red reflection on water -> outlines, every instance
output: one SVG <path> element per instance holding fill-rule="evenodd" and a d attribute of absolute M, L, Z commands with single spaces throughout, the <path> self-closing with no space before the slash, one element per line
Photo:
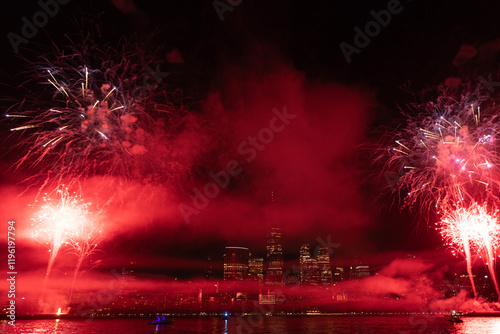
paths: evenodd
<path fill-rule="evenodd" d="M 487 334 L 500 333 L 500 318 L 485 317 L 483 318 L 470 318 L 467 317 L 463 318 L 464 322 L 460 324 L 456 324 L 455 326 L 457 330 L 456 333 L 459 334 Z"/>

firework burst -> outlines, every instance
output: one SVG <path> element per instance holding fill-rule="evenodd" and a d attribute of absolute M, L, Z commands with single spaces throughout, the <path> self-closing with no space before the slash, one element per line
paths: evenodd
<path fill-rule="evenodd" d="M 497 251 L 500 238 L 500 230 L 497 220 L 500 188 L 499 175 L 500 157 L 498 153 L 498 138 L 500 131 L 500 114 L 495 107 L 485 107 L 488 97 L 481 94 L 481 89 L 471 91 L 464 90 L 456 99 L 447 92 L 442 92 L 437 100 L 417 108 L 418 114 L 405 114 L 407 121 L 405 126 L 395 134 L 391 135 L 391 144 L 383 149 L 383 153 L 376 157 L 374 161 L 385 160 L 385 171 L 397 172 L 397 177 L 393 185 L 393 193 L 400 195 L 401 207 L 417 208 L 421 212 L 429 212 L 434 209 L 442 218 L 438 225 L 438 229 L 445 243 L 463 255 L 466 260 L 468 273 L 475 297 L 477 293 L 474 283 L 472 271 L 473 256 L 481 256 L 487 266 L 499 297 L 500 293 L 495 270 Z M 390 158 L 385 159 L 388 153 Z"/>
<path fill-rule="evenodd" d="M 463 94 L 459 100 L 444 95 L 435 102 L 427 105 L 422 112 L 415 116 L 407 116 L 407 126 L 396 135 L 390 148 L 390 157 L 386 166 L 387 170 L 398 170 L 399 177 L 395 183 L 394 191 L 402 196 L 403 206 L 413 207 L 419 204 L 424 211 L 433 207 L 439 210 L 449 211 L 476 201 L 496 205 L 498 198 L 499 182 L 495 175 L 498 171 L 500 160 L 498 153 L 498 138 L 500 130 L 499 113 L 493 108 L 481 109 L 479 105 L 482 101 L 478 91 L 474 94 Z"/>
<path fill-rule="evenodd" d="M 47 247 L 50 254 L 45 277 L 44 286 L 42 293 L 42 300 L 46 284 L 56 258 L 62 247 L 67 245 L 73 248 L 78 257 L 75 278 L 83 260 L 83 259 L 93 252 L 100 240 L 100 232 L 93 217 L 89 212 L 89 208 L 91 204 L 84 201 L 81 196 L 70 193 L 67 187 L 62 187 L 50 195 L 45 194 L 40 210 L 36 213 L 32 219 L 32 230 L 31 237 L 43 244 Z"/>
<path fill-rule="evenodd" d="M 500 294 L 496 274 L 496 265 L 497 249 L 499 245 L 500 237 L 500 226 L 498 223 L 498 210 L 490 213 L 485 205 L 481 206 L 475 203 L 466 208 L 459 208 L 449 212 L 444 213 L 438 228 L 442 237 L 446 244 L 465 256 L 467 263 L 467 269 L 474 292 L 475 297 L 477 297 L 477 293 L 474 285 L 472 271 L 472 256 L 477 253 L 484 259 L 489 271 L 499 298 Z"/>
<path fill-rule="evenodd" d="M 25 100 L 10 110 L 5 116 L 12 121 L 11 132 L 20 134 L 18 147 L 23 154 L 14 167 L 28 166 L 38 172 L 28 180 L 41 178 L 56 185 L 96 175 L 108 175 L 137 180 L 146 179 L 172 174 L 171 166 L 178 166 L 172 161 L 172 150 L 164 147 L 168 141 L 182 126 L 184 110 L 169 102 L 167 94 L 157 89 L 162 78 L 154 73 L 152 61 L 141 53 L 120 52 L 106 47 L 104 52 L 95 48 L 82 53 L 66 54 L 59 49 L 52 61 L 47 60 L 35 66 L 39 75 L 36 81 L 40 84 L 34 91 L 41 91 L 37 96 L 27 96 Z"/>
<path fill-rule="evenodd" d="M 29 161 L 33 167 L 49 165 L 50 170 L 58 169 L 59 177 L 81 176 L 103 172 L 107 173 L 129 175 L 127 166 L 135 157 L 145 154 L 147 150 L 144 145 L 147 137 L 143 124 L 139 126 L 138 117 L 144 117 L 143 111 L 134 100 L 121 91 L 119 87 L 105 78 L 97 79 L 102 73 L 82 65 L 77 71 L 75 78 L 68 78 L 67 74 L 57 69 L 47 69 L 46 79 L 54 88 L 54 105 L 42 110 L 28 111 L 7 114 L 6 117 L 26 120 L 24 124 L 11 128 L 11 131 L 24 131 L 28 135 L 26 141 L 30 142 L 28 151 L 18 164 Z"/>

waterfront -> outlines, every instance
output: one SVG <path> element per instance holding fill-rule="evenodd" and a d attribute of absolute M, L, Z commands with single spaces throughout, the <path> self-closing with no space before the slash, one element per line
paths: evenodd
<path fill-rule="evenodd" d="M 479 334 L 500 333 L 500 318 L 463 318 L 464 322 L 459 324 L 450 323 L 447 318 L 440 315 L 401 315 L 397 316 L 352 316 L 324 317 L 320 316 L 298 317 L 263 317 L 259 316 L 242 318 L 231 318 L 227 320 L 215 318 L 181 318 L 175 319 L 173 325 L 158 326 L 148 325 L 148 319 L 103 319 L 81 320 L 17 320 L 15 330 L 4 321 L 0 325 L 0 332 L 24 334 L 39 333 L 84 334 L 117 333 L 131 334 L 148 333 L 250 333 L 260 334 L 269 333 L 291 334 L 308 333 L 373 334 L 382 333 L 387 334 L 428 333 Z"/>

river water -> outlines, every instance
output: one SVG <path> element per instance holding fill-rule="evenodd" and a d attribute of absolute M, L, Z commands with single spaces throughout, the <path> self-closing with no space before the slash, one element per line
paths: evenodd
<path fill-rule="evenodd" d="M 500 333 L 500 318 L 463 318 L 464 322 L 456 324 L 441 315 L 401 315 L 397 316 L 321 316 L 295 317 L 266 317 L 258 316 L 242 318 L 231 318 L 227 320 L 212 318 L 175 318 L 173 324 L 160 326 L 148 325 L 148 319 L 109 319 L 75 320 L 19 320 L 15 322 L 15 328 L 3 320 L 0 324 L 0 333 L 36 334 L 55 333 L 68 334 L 121 333 L 125 334 L 134 333 L 231 333 L 259 334 L 270 333 L 282 334 L 327 333 L 383 334 L 434 333 L 479 334 Z"/>

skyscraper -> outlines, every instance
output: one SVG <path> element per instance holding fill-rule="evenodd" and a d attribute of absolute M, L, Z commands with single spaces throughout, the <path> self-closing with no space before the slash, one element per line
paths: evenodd
<path fill-rule="evenodd" d="M 300 277 L 301 283 L 305 283 L 306 279 L 306 264 L 309 259 L 310 259 L 310 255 L 309 244 L 303 244 L 300 248 L 300 260 L 299 265 L 300 263 Z"/>
<path fill-rule="evenodd" d="M 346 279 L 345 274 L 344 268 L 342 267 L 335 267 L 335 268 L 332 275 L 333 276 L 332 278 L 334 282 L 340 282 L 345 280 Z"/>
<path fill-rule="evenodd" d="M 320 269 L 318 265 L 318 261 L 314 258 L 308 258 L 304 263 L 302 268 L 305 276 L 303 282 L 303 284 L 314 285 L 319 285 L 321 282 L 321 273 Z"/>
<path fill-rule="evenodd" d="M 365 265 L 359 265 L 355 267 L 355 277 L 358 278 L 362 278 L 371 276 L 370 267 Z"/>
<path fill-rule="evenodd" d="M 332 283 L 332 273 L 330 261 L 329 251 L 328 247 L 321 247 L 318 251 L 317 257 L 318 265 L 320 272 L 321 280 L 321 284 L 326 285 L 328 285 Z"/>
<path fill-rule="evenodd" d="M 244 247 L 226 247 L 226 254 L 224 254 L 224 280 L 242 280 L 246 279 L 248 274 L 249 260 L 249 249 Z"/>
<path fill-rule="evenodd" d="M 249 264 L 248 279 L 257 281 L 261 284 L 264 280 L 264 259 L 262 258 L 250 258 L 249 260 Z"/>
<path fill-rule="evenodd" d="M 204 275 L 207 280 L 209 280 L 213 278 L 213 268 L 211 258 L 210 256 L 207 256 L 207 265 L 205 271 L 205 275 Z"/>
<path fill-rule="evenodd" d="M 322 284 L 327 285 L 332 283 L 332 272 L 330 262 L 329 249 L 326 247 L 318 248 L 317 251 L 316 258 L 312 257 L 310 253 L 310 249 L 308 244 L 303 244 L 300 249 L 300 264 L 301 282 L 302 284 L 317 285 Z"/>
<path fill-rule="evenodd" d="M 281 237 L 281 229 L 273 226 L 267 236 L 267 262 L 266 283 L 270 284 L 283 285 L 283 275 L 284 261 L 282 252 Z"/>

